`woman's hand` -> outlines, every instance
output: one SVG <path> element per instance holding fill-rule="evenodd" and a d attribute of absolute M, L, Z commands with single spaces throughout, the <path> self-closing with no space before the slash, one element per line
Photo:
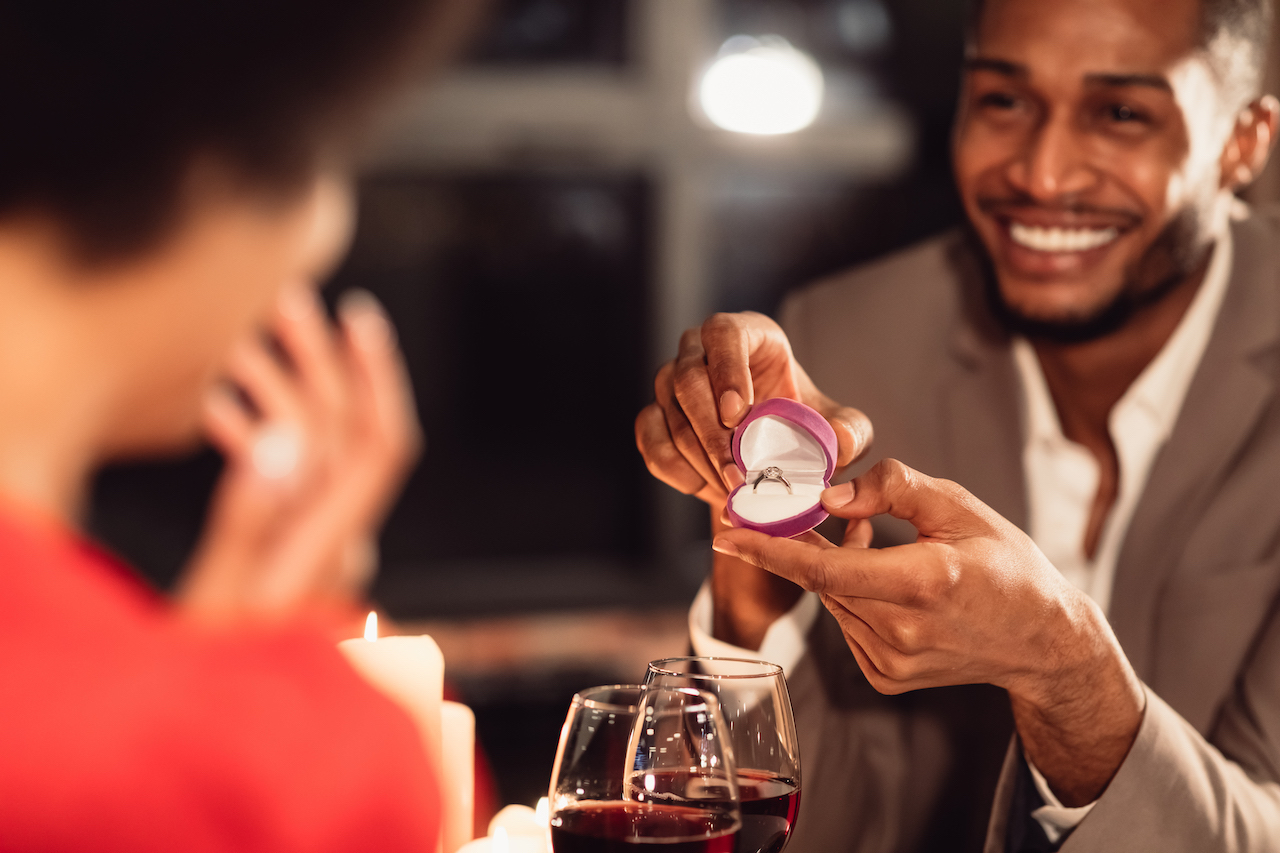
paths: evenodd
<path fill-rule="evenodd" d="M 372 295 L 359 291 L 342 300 L 337 329 L 329 323 L 319 300 L 309 287 L 294 287 L 282 294 L 271 327 L 274 340 L 262 338 L 240 344 L 229 360 L 226 385 L 211 392 L 204 417 L 208 437 L 226 458 L 226 468 L 215 492 L 206 528 L 178 593 L 178 604 L 195 617 L 215 621 L 281 618 L 310 607 L 349 608 L 361 596 L 376 567 L 376 531 L 420 451 L 421 435 L 408 378 L 390 324 Z"/>

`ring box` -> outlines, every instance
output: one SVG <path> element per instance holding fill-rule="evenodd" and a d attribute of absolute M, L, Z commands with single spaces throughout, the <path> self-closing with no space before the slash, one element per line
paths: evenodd
<path fill-rule="evenodd" d="M 829 516 L 820 503 L 820 493 L 828 487 L 835 470 L 837 452 L 837 438 L 831 425 L 815 410 L 797 401 L 784 398 L 773 398 L 758 404 L 735 430 L 732 441 L 733 458 L 747 481 L 728 496 L 727 513 L 732 524 L 780 537 L 793 537 L 812 529 Z M 758 481 L 765 469 L 777 467 L 791 484 L 790 493 L 782 482 L 771 479 Z"/>

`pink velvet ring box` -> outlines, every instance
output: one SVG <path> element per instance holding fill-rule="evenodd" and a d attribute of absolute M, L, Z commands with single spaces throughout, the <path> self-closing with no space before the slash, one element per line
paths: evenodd
<path fill-rule="evenodd" d="M 756 405 L 735 431 L 732 441 L 733 458 L 745 476 L 745 483 L 734 490 L 728 498 L 727 513 L 734 527 L 744 527 L 780 537 L 793 537 L 812 529 L 829 516 L 820 503 L 820 493 L 829 486 L 836 465 L 837 439 L 833 428 L 817 411 L 799 402 L 784 398 L 773 398 Z M 771 479 L 758 481 L 765 469 L 777 467 L 790 484 L 790 493 L 784 483 Z"/>

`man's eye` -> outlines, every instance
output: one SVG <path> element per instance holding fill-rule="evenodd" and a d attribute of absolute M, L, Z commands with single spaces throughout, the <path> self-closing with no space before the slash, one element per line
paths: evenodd
<path fill-rule="evenodd" d="M 984 107 L 988 107 L 1005 110 L 1014 108 L 1018 102 L 1013 95 L 1001 92 L 990 92 L 982 95 L 979 99 L 979 104 Z"/>
<path fill-rule="evenodd" d="M 1108 117 L 1113 121 L 1120 123 L 1128 123 L 1145 121 L 1145 116 L 1127 105 L 1119 104 L 1108 106 L 1107 111 Z"/>

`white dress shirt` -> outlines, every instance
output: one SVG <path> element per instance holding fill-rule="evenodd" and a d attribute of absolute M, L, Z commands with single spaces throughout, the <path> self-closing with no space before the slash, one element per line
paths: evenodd
<path fill-rule="evenodd" d="M 1233 249 L 1229 230 L 1224 229 L 1198 293 L 1169 340 L 1116 404 L 1109 417 L 1109 430 L 1118 456 L 1119 486 L 1117 497 L 1104 525 L 1096 554 L 1091 560 L 1084 552 L 1085 533 L 1100 479 L 1098 462 L 1087 449 L 1065 437 L 1040 364 L 1030 344 L 1020 337 L 1013 341 L 1013 354 L 1022 392 L 1025 442 L 1022 453 L 1028 501 L 1029 535 L 1064 576 L 1108 611 L 1117 557 L 1154 460 L 1171 433 L 1214 326 L 1230 277 Z M 689 617 L 691 643 L 696 654 L 765 659 L 791 671 L 806 651 L 805 638 L 819 611 L 818 597 L 807 592 L 793 608 L 769 627 L 759 650 L 741 649 L 712 637 L 713 603 L 708 582 L 696 596 Z M 1046 805 L 1032 813 L 1053 843 L 1078 824 L 1094 805 L 1067 809 L 1054 795 L 1039 770 L 1031 764 L 1032 777 Z"/>

